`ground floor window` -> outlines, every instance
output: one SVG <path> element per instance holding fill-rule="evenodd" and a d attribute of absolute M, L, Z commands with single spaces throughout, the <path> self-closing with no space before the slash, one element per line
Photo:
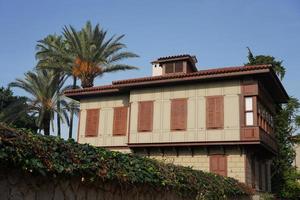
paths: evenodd
<path fill-rule="evenodd" d="M 211 155 L 210 158 L 210 172 L 212 172 L 223 176 L 227 176 L 227 159 L 226 155 Z"/>

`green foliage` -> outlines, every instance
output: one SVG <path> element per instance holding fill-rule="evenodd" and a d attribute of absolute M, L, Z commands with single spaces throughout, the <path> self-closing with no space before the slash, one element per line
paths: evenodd
<path fill-rule="evenodd" d="M 292 134 L 299 128 L 299 124 L 298 120 L 299 116 L 297 114 L 299 110 L 300 106 L 299 101 L 295 98 L 290 98 L 289 102 L 281 108 L 275 120 L 275 128 L 276 138 L 278 142 L 279 151 L 273 162 L 272 171 L 273 169 L 272 183 L 272 187 L 273 191 L 277 193 L 280 197 L 284 198 L 293 199 L 297 199 L 300 195 L 300 191 L 299 174 L 296 170 L 292 165 L 293 161 L 295 157 L 295 153 L 291 139 Z"/>
<path fill-rule="evenodd" d="M 18 128 L 22 128 L 26 127 L 34 131 L 37 131 L 37 127 L 35 122 L 36 118 L 32 116 L 29 115 L 26 111 L 26 110 L 28 106 L 26 102 L 28 98 L 19 96 L 14 96 L 12 91 L 8 88 L 0 87 L 0 121 L 10 124 L 10 125 Z"/>
<path fill-rule="evenodd" d="M 32 114 L 37 117 L 37 125 L 39 129 L 43 129 L 45 134 L 48 135 L 50 134 L 50 123 L 54 117 L 54 113 L 57 113 L 59 118 L 66 120 L 68 116 L 65 109 L 57 110 L 57 101 L 60 101 L 61 105 L 67 105 L 66 101 L 58 97 L 62 95 L 58 92 L 63 85 L 66 79 L 61 79 L 57 76 L 55 71 L 50 70 L 39 70 L 31 72 L 27 72 L 24 79 L 17 79 L 13 82 L 9 84 L 12 87 L 18 87 L 26 92 L 32 96 L 27 99 L 28 108 L 27 106 L 27 112 Z"/>
<path fill-rule="evenodd" d="M 139 157 L 139 156 L 108 151 L 104 149 L 91 146 L 87 144 L 78 144 L 74 140 L 70 139 L 66 141 L 57 137 L 49 136 L 44 136 L 26 131 L 17 131 L 0 124 L 0 167 L 13 167 L 21 169 L 29 173 L 53 177 L 59 176 L 76 177 L 86 182 L 97 185 L 97 181 L 116 181 L 122 184 L 145 184 L 163 190 L 174 189 L 184 196 L 192 198 L 205 199 L 226 199 L 226 197 L 237 197 L 252 194 L 252 189 L 234 179 L 200 171 L 193 170 L 188 167 L 182 167 L 171 164 L 165 164 L 151 159 Z"/>
<path fill-rule="evenodd" d="M 73 76 L 80 79 L 82 87 L 89 87 L 93 86 L 94 79 L 97 77 L 101 77 L 104 73 L 113 72 L 123 70 L 137 69 L 136 67 L 119 63 L 119 62 L 129 58 L 137 57 L 137 55 L 129 51 L 125 51 L 126 45 L 121 41 L 125 35 L 108 37 L 107 32 L 99 26 L 99 24 L 93 27 L 89 20 L 82 29 L 78 30 L 71 26 L 66 26 L 64 27 L 62 36 L 50 35 L 44 39 L 39 41 L 37 45 L 37 51 L 36 56 L 38 60 L 38 68 L 46 68 L 57 69 L 63 72 L 69 76 Z"/>
<path fill-rule="evenodd" d="M 247 65 L 255 65 L 266 64 L 270 64 L 272 65 L 274 70 L 276 73 L 280 78 L 281 79 L 283 79 L 286 72 L 285 68 L 282 64 L 283 61 L 276 61 L 276 59 L 272 56 L 260 55 L 254 56 L 249 47 L 248 49 L 248 63 L 244 64 Z"/>
<path fill-rule="evenodd" d="M 278 154 L 274 159 L 272 165 L 272 188 L 273 192 L 277 195 L 282 198 L 293 199 L 299 199 L 300 184 L 299 175 L 296 170 L 292 165 L 293 161 L 295 157 L 295 152 L 293 146 L 299 136 L 297 137 L 293 136 L 293 135 L 300 125 L 300 119 L 299 112 L 300 104 L 298 99 L 291 97 L 290 98 L 287 104 L 281 106 L 278 112 L 274 122 L 275 126 L 275 136 L 277 140 L 278 148 Z M 268 64 L 272 64 L 274 70 L 277 75 L 283 80 L 286 70 L 282 64 L 282 61 L 278 61 L 272 56 L 268 56 L 262 55 L 254 56 L 248 47 L 248 62 L 244 65 Z"/>

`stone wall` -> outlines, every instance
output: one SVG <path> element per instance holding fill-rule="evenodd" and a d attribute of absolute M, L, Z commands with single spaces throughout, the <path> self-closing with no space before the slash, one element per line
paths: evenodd
<path fill-rule="evenodd" d="M 189 149 L 183 149 L 177 150 L 177 152 L 173 149 L 167 149 L 162 152 L 157 148 L 152 150 L 148 152 L 142 151 L 136 151 L 135 153 L 142 156 L 148 156 L 154 159 L 163 161 L 167 163 L 171 163 L 177 165 L 187 166 L 197 170 L 200 170 L 208 172 L 210 171 L 210 163 L 209 159 L 210 155 L 217 154 L 224 154 L 224 151 L 219 148 L 213 149 L 212 148 L 208 151 L 203 148 L 194 149 L 192 153 Z M 245 164 L 245 157 L 246 159 L 245 153 L 241 152 L 241 150 L 235 147 L 230 148 L 226 148 L 225 153 L 227 157 L 227 175 L 240 181 L 241 182 L 246 183 Z"/>
<path fill-rule="evenodd" d="M 83 182 L 78 178 L 67 179 L 67 178 L 57 178 L 38 177 L 31 174 L 24 174 L 17 171 L 13 171 L 0 171 L 0 200 L 101 200 L 150 200 L 156 199 L 165 200 L 181 200 L 185 199 L 180 197 L 173 191 L 160 191 L 148 186 L 138 185 L 140 186 L 126 186 L 113 183 L 96 182 L 98 184 L 93 185 Z"/>
<path fill-rule="evenodd" d="M 187 197 L 180 197 L 177 192 L 173 190 L 160 190 L 147 185 L 129 185 L 125 186 L 120 184 L 97 181 L 97 184 L 88 184 L 80 178 L 55 177 L 37 176 L 30 173 L 25 174 L 17 170 L 4 170 L 0 169 L 0 200 L 187 200 Z M 257 196 L 250 197 L 246 196 L 241 196 L 234 198 L 229 198 L 229 200 L 249 200 L 258 199 Z M 189 200 L 198 199 L 194 196 L 189 196 Z"/>

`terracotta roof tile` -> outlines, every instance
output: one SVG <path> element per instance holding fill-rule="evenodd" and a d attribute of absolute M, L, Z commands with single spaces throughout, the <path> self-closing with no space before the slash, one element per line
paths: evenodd
<path fill-rule="evenodd" d="M 157 60 L 164 60 L 169 59 L 180 58 L 187 57 L 191 57 L 191 55 L 187 54 L 183 54 L 179 55 L 167 56 L 158 58 Z"/>
<path fill-rule="evenodd" d="M 267 69 L 271 67 L 271 65 L 257 65 L 253 66 L 247 66 L 229 67 L 219 68 L 204 70 L 200 70 L 196 72 L 190 73 L 181 73 L 171 74 L 159 76 L 154 76 L 148 77 L 138 78 L 123 80 L 113 81 L 112 84 L 115 85 L 123 84 L 140 82 L 158 80 L 170 79 L 187 77 L 191 77 L 207 75 L 232 73 L 235 72 L 247 71 L 263 69 Z"/>

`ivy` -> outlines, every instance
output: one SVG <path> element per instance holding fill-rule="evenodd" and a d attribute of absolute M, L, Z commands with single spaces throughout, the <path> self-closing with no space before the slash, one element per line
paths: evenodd
<path fill-rule="evenodd" d="M 121 184 L 130 184 L 134 185 L 145 184 L 163 190 L 176 190 L 181 195 L 188 197 L 197 197 L 199 199 L 225 199 L 228 197 L 235 197 L 252 194 L 252 189 L 232 178 L 219 176 L 215 174 L 194 170 L 188 167 L 183 167 L 165 163 L 131 154 L 126 154 L 109 151 L 99 147 L 94 147 L 87 144 L 80 144 L 71 139 L 66 141 L 57 137 L 51 136 L 45 136 L 28 131 L 22 130 L 16 130 L 0 124 L 0 164 L 1 168 L 10 167 L 18 168 L 33 174 L 51 177 L 63 176 L 66 177 L 77 177 L 84 181 L 91 183 L 97 183 L 97 181 L 116 181 Z"/>

